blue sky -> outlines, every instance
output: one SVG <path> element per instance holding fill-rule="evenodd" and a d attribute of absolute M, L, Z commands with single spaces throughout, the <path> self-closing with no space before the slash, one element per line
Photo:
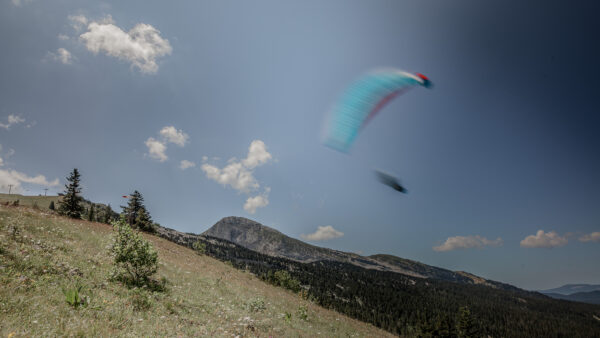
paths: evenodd
<path fill-rule="evenodd" d="M 600 134 L 597 33 L 600 29 L 593 2 L 527 4 L 517 1 L 475 2 L 393 1 L 262 1 L 128 2 L 4 0 L 0 3 L 0 159 L 0 189 L 13 183 L 26 195 L 61 191 L 65 176 L 76 166 L 82 172 L 84 197 L 116 207 L 126 202 L 120 197 L 136 189 L 142 192 L 153 218 L 162 225 L 199 234 L 224 216 L 245 216 L 314 244 L 364 254 L 387 253 L 455 270 L 462 270 L 529 289 L 551 288 L 566 283 L 600 283 Z M 393 67 L 428 75 L 436 85 L 431 91 L 419 87 L 392 102 L 362 131 L 349 156 L 321 146 L 319 134 L 326 114 L 346 86 L 362 74 L 379 67 Z M 373 173 L 375 168 L 398 176 L 409 191 L 406 196 L 378 183 Z"/>

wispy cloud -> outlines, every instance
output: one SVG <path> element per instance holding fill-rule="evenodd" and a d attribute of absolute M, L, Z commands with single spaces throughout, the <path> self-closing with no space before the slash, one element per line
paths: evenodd
<path fill-rule="evenodd" d="M 0 128 L 3 128 L 7 130 L 12 126 L 20 123 L 24 123 L 26 120 L 18 115 L 10 114 L 7 119 L 9 121 L 5 124 L 0 122 Z"/>
<path fill-rule="evenodd" d="M 56 52 L 49 52 L 48 55 L 51 59 L 55 61 L 60 62 L 63 64 L 70 64 L 73 62 L 74 58 L 70 52 L 64 48 L 58 48 Z"/>
<path fill-rule="evenodd" d="M 11 2 L 13 5 L 18 7 L 26 3 L 29 3 L 33 1 L 31 0 L 11 0 Z"/>
<path fill-rule="evenodd" d="M 231 158 L 226 166 L 222 168 L 206 163 L 202 164 L 201 168 L 208 178 L 225 186 L 229 186 L 241 193 L 249 194 L 261 187 L 253 174 L 254 169 L 272 160 L 272 156 L 267 150 L 265 143 L 260 140 L 255 140 L 251 142 L 246 158 L 239 160 Z M 271 189 L 267 187 L 262 194 L 253 197 L 249 197 L 244 205 L 244 209 L 251 214 L 255 213 L 257 208 L 264 207 L 269 204 L 268 196 Z M 209 158 L 204 156 L 202 161 L 206 162 Z"/>
<path fill-rule="evenodd" d="M 584 242 L 600 242 L 600 232 L 591 232 L 593 233 L 582 235 L 579 239 L 579 241 Z"/>
<path fill-rule="evenodd" d="M 81 31 L 82 30 L 86 27 L 88 23 L 88 19 L 83 15 L 79 14 L 80 15 L 72 15 L 68 16 L 69 21 L 71 22 L 71 26 L 77 31 Z M 110 18 L 110 17 L 111 16 L 107 17 Z"/>
<path fill-rule="evenodd" d="M 115 58 L 129 62 L 133 67 L 137 68 L 143 73 L 152 74 L 157 72 L 159 67 L 157 61 L 161 57 L 171 54 L 172 48 L 168 40 L 163 38 L 158 30 L 149 24 L 139 23 L 127 32 L 126 32 L 116 25 L 110 16 L 102 20 L 89 22 L 84 16 L 75 16 L 70 19 L 77 27 L 87 24 L 87 31 L 80 35 L 80 39 L 88 50 L 96 54 L 102 52 Z"/>
<path fill-rule="evenodd" d="M 179 167 L 181 170 L 185 170 L 189 168 L 195 167 L 196 165 L 196 163 L 191 161 L 186 160 L 182 160 Z"/>
<path fill-rule="evenodd" d="M 500 237 L 494 240 L 490 240 L 484 237 L 477 235 L 472 236 L 456 236 L 447 238 L 445 242 L 438 246 L 433 247 L 434 251 L 442 252 L 454 250 L 459 249 L 469 249 L 476 248 L 480 249 L 487 246 L 500 246 L 503 244 L 503 240 Z"/>
<path fill-rule="evenodd" d="M 344 233 L 335 229 L 330 224 L 326 226 L 318 226 L 316 232 L 306 235 L 302 234 L 300 237 L 306 240 L 317 241 L 323 241 L 337 238 L 342 237 Z"/>
<path fill-rule="evenodd" d="M 535 235 L 530 235 L 523 239 L 520 243 L 520 247 L 535 248 L 550 248 L 563 246 L 567 244 L 568 240 L 566 236 L 559 236 L 555 231 L 545 232 L 539 229 Z"/>

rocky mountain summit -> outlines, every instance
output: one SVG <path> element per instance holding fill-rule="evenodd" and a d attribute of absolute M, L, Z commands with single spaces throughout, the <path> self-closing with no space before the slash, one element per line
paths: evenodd
<path fill-rule="evenodd" d="M 394 272 L 418 278 L 429 278 L 467 284 L 482 284 L 497 288 L 514 288 L 509 285 L 485 279 L 466 272 L 457 272 L 390 255 L 379 254 L 370 256 L 366 256 L 315 246 L 287 236 L 279 231 L 246 218 L 233 216 L 223 218 L 201 235 L 224 239 L 251 250 L 272 256 L 281 257 L 304 263 L 309 263 L 317 261 L 332 261 L 352 264 L 363 268 Z"/>

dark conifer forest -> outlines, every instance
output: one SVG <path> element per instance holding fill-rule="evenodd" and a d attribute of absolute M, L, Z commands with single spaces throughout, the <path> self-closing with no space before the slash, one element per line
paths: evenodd
<path fill-rule="evenodd" d="M 561 337 L 565 336 L 600 337 L 600 306 L 552 299 L 539 293 L 526 291 L 513 287 L 497 288 L 481 285 L 468 285 L 430 279 L 420 279 L 396 273 L 365 269 L 351 264 L 328 261 L 320 261 L 306 264 L 282 258 L 269 256 L 247 249 L 225 240 L 192 234 L 176 235 L 169 231 L 159 231 L 160 236 L 190 247 L 198 240 L 205 244 L 205 254 L 230 263 L 236 268 L 248 271 L 268 282 L 279 285 L 296 285 L 278 280 L 277 271 L 285 271 L 300 284 L 300 293 L 320 305 L 369 323 L 399 335 L 431 337 L 479 337 L 483 336 L 502 337 Z"/>

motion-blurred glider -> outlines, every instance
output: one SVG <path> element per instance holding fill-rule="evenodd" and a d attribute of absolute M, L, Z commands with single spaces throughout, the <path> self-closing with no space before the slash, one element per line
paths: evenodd
<path fill-rule="evenodd" d="M 365 75 L 348 87 L 334 107 L 326 127 L 324 144 L 341 152 L 348 152 L 359 132 L 366 124 L 385 104 L 414 86 L 419 85 L 429 88 L 432 84 L 428 78 L 420 73 L 414 74 L 395 69 L 373 71 Z"/>
<path fill-rule="evenodd" d="M 407 191 L 400 183 L 397 178 L 385 173 L 380 171 L 376 171 L 376 174 L 379 181 L 384 184 L 398 191 L 403 193 L 407 193 Z"/>

